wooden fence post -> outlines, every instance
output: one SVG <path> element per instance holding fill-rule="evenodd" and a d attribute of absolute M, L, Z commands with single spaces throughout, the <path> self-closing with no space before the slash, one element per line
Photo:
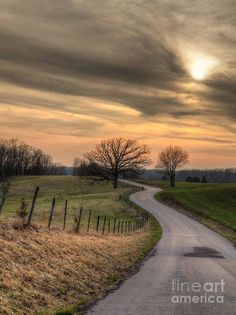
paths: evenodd
<path fill-rule="evenodd" d="M 68 202 L 66 199 L 65 203 L 64 212 L 64 219 L 63 226 L 63 230 L 65 230 L 66 226 L 67 212 L 67 208 Z"/>
<path fill-rule="evenodd" d="M 110 217 L 108 220 L 108 235 L 110 232 Z"/>
<path fill-rule="evenodd" d="M 77 222 L 75 230 L 75 232 L 79 232 L 80 228 L 81 220 L 83 209 L 83 207 L 81 206 L 78 219 Z"/>
<path fill-rule="evenodd" d="M 120 221 L 118 221 L 118 230 L 117 228 L 118 232 L 119 234 L 120 228 Z"/>
<path fill-rule="evenodd" d="M 98 216 L 97 219 L 97 223 L 96 230 L 98 234 L 99 228 L 100 216 Z"/>
<path fill-rule="evenodd" d="M 38 195 L 39 189 L 39 187 L 36 187 L 32 203 L 28 218 L 26 225 L 27 226 L 29 226 L 31 223 L 33 213 L 35 206 L 36 200 Z"/>
<path fill-rule="evenodd" d="M 114 218 L 113 232 L 113 235 L 115 233 L 116 225 L 116 218 Z"/>
<path fill-rule="evenodd" d="M 91 218 L 91 209 L 90 209 L 88 218 L 87 231 L 88 233 L 89 231 Z"/>
<path fill-rule="evenodd" d="M 104 218 L 103 225 L 102 234 L 106 233 L 105 232 L 106 219 L 106 215 Z"/>
<path fill-rule="evenodd" d="M 51 224 L 53 216 L 55 205 L 55 198 L 53 198 L 52 205 L 50 213 L 48 225 L 48 229 L 50 229 Z"/>

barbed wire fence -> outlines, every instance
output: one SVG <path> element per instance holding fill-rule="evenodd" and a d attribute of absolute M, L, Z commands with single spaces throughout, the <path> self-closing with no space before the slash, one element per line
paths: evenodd
<path fill-rule="evenodd" d="M 59 227 L 63 230 L 69 230 L 77 233 L 82 232 L 88 233 L 93 232 L 104 235 L 107 234 L 130 234 L 143 228 L 149 222 L 149 215 L 147 212 L 131 207 L 128 210 L 130 217 L 123 217 L 111 215 L 98 215 L 90 209 L 87 209 L 82 206 L 79 207 L 77 212 L 69 213 L 69 206 L 70 208 L 69 200 L 65 200 L 63 205 L 60 210 L 61 211 L 56 210 L 57 202 L 56 197 L 52 198 L 50 207 L 40 211 L 41 212 L 36 211 L 36 205 L 40 187 L 36 187 L 28 212 L 25 212 L 24 222 L 23 226 L 25 229 L 36 224 L 40 224 L 44 226 L 50 231 L 53 227 Z M 23 198 L 22 200 L 25 206 L 26 203 Z M 118 198 L 122 200 L 122 195 Z"/>

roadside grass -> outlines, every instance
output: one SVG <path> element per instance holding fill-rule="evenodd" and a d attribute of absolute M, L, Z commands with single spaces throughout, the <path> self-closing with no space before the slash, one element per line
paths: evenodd
<path fill-rule="evenodd" d="M 194 183 L 176 182 L 176 187 L 170 188 L 168 181 L 142 180 L 140 182 L 162 188 L 164 190 L 155 196 L 158 200 L 167 204 L 192 216 L 232 241 L 236 244 L 236 184 L 232 183 L 228 184 L 210 183 Z"/>
<path fill-rule="evenodd" d="M 132 214 L 128 211 L 127 206 L 121 199 L 122 194 L 128 194 L 135 190 L 126 185 L 119 183 L 118 189 L 114 190 L 111 181 L 103 181 L 96 179 L 89 179 L 81 177 L 67 176 L 19 176 L 11 179 L 11 183 L 10 192 L 3 209 L 1 217 L 6 218 L 15 216 L 17 208 L 19 208 L 22 197 L 28 202 L 30 206 L 36 185 L 40 187 L 39 195 L 37 200 L 32 222 L 39 223 L 47 225 L 53 196 L 56 198 L 56 205 L 52 225 L 57 226 L 62 226 L 63 220 L 65 200 L 68 200 L 67 229 L 71 229 L 74 224 L 74 219 L 79 213 L 80 208 L 82 205 L 84 210 L 82 215 L 81 228 L 82 231 L 86 229 L 89 210 L 92 209 L 91 225 L 91 229 L 95 229 L 97 216 L 109 216 L 111 219 L 116 217 L 119 220 L 129 220 L 133 218 Z"/>
<path fill-rule="evenodd" d="M 154 217 L 150 215 L 148 231 L 149 231 L 148 238 L 144 233 L 141 241 L 140 248 L 135 257 L 135 261 L 124 273 L 120 275 L 114 274 L 109 278 L 107 282 L 107 286 L 101 294 L 88 297 L 88 298 L 80 300 L 76 305 L 62 309 L 58 311 L 54 312 L 42 311 L 44 312 L 37 313 L 37 315 L 66 315 L 83 314 L 85 310 L 89 307 L 90 304 L 99 298 L 102 298 L 109 290 L 114 288 L 115 285 L 119 284 L 120 281 L 130 274 L 136 271 L 139 263 L 143 261 L 151 251 L 160 239 L 162 234 L 162 230 L 159 224 Z M 132 259 L 132 252 L 130 252 L 130 259 Z M 137 245 L 134 243 L 135 247 Z"/>
<path fill-rule="evenodd" d="M 101 297 L 125 276 L 134 269 L 136 265 L 153 246 L 153 237 L 158 234 L 152 230 L 153 227 L 148 226 L 132 234 L 124 235 L 78 235 L 57 230 L 49 232 L 44 230 L 38 232 L 31 230 L 17 231 L 1 224 L 0 234 L 1 244 L 1 251 L 0 262 L 1 266 L 0 297 L 0 314 L 16 315 L 37 314 L 73 314 L 77 311 L 83 310 L 86 305 L 95 299 Z M 71 308 L 64 308 L 71 305 Z M 155 238 L 155 243 L 159 239 Z"/>
<path fill-rule="evenodd" d="M 77 215 L 81 205 L 86 209 L 92 209 L 93 215 L 106 215 L 128 220 L 133 218 L 133 213 L 129 209 L 134 208 L 140 212 L 145 211 L 129 201 L 129 195 L 138 190 L 120 183 L 118 189 L 114 190 L 111 182 L 67 176 L 36 176 L 34 177 L 19 177 L 13 179 L 10 194 L 3 209 L 0 224 L 0 266 L 0 314 L 17 315 L 35 314 L 40 315 L 68 315 L 83 312 L 88 305 L 95 300 L 102 297 L 125 277 L 136 270 L 137 265 L 150 251 L 161 237 L 161 227 L 151 215 L 148 223 L 144 228 L 130 234 L 116 234 L 104 235 L 98 234 L 91 230 L 89 234 L 82 231 L 78 234 L 62 231 L 62 210 L 64 202 L 68 198 L 70 217 Z M 32 196 L 36 186 L 40 186 L 40 193 L 36 206 L 36 212 L 33 218 L 34 223 L 44 223 L 44 215 L 47 220 L 52 198 L 56 196 L 57 204 L 55 218 L 53 222 L 54 227 L 50 232 L 40 224 L 36 230 L 32 229 L 20 231 L 13 229 L 8 219 L 13 217 L 22 197 L 31 202 Z M 83 219 L 84 226 L 86 226 L 87 218 L 86 215 Z"/>

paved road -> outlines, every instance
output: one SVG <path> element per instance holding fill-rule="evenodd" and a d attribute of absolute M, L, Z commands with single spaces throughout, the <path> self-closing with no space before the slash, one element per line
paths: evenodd
<path fill-rule="evenodd" d="M 217 314 L 222 315 L 227 314 L 232 315 L 236 314 L 236 251 L 230 242 L 201 224 L 182 214 L 156 201 L 153 196 L 160 189 L 145 186 L 146 190 L 133 194 L 130 199 L 154 215 L 159 221 L 163 230 L 163 235 L 152 256 L 144 262 L 140 270 L 134 275 L 128 279 L 116 290 L 93 306 L 86 314 L 93 315 L 170 315 L 174 314 L 181 315 L 206 315 Z M 219 292 L 207 292 L 212 289 L 213 284 L 213 290 Z M 177 290 L 178 283 L 182 289 Z M 199 282 L 191 287 L 194 282 Z"/>

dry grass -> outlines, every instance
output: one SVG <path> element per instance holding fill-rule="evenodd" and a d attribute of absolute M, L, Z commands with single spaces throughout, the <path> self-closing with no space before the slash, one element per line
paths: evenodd
<path fill-rule="evenodd" d="M 78 304 L 87 299 L 100 295 L 110 286 L 130 269 L 140 257 L 144 247 L 150 236 L 150 230 L 147 228 L 132 235 L 124 236 L 78 235 L 57 230 L 49 231 L 41 229 L 38 231 L 34 230 L 26 231 L 13 230 L 6 222 L 0 226 L 0 263 L 1 267 L 0 272 L 0 314 L 15 314 L 36 314 L 41 310 L 56 310 L 74 304 Z"/>

